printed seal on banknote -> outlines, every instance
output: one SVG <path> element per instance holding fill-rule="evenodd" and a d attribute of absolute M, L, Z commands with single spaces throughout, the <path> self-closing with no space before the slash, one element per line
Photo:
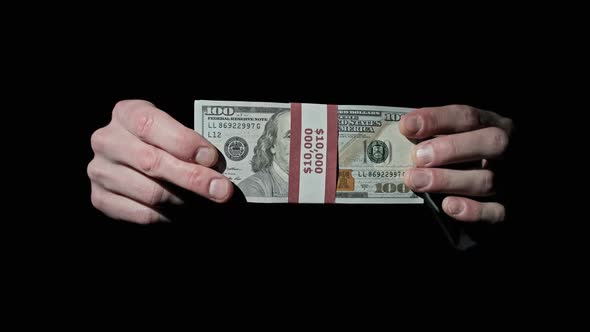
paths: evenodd
<path fill-rule="evenodd" d="M 234 136 L 227 140 L 224 146 L 225 153 L 228 158 L 234 161 L 238 161 L 242 160 L 247 156 L 249 149 L 247 142 L 242 137 Z"/>

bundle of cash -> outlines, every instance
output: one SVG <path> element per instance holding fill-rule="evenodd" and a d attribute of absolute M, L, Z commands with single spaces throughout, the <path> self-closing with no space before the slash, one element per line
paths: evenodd
<path fill-rule="evenodd" d="M 314 203 L 395 204 L 424 203 L 403 182 L 404 172 L 413 165 L 410 156 L 414 144 L 401 134 L 398 129 L 400 117 L 412 109 L 395 107 L 252 102 L 196 100 L 194 112 L 194 129 L 214 145 L 225 158 L 226 166 L 224 173 L 244 194 L 248 202 L 267 203 Z"/>

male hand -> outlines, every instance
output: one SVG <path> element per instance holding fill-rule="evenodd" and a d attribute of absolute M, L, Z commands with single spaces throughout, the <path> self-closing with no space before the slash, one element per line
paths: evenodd
<path fill-rule="evenodd" d="M 416 167 L 406 172 L 404 181 L 414 192 L 435 192 L 452 194 L 443 200 L 442 207 L 445 213 L 456 220 L 471 222 L 477 221 L 496 222 L 503 221 L 505 217 L 505 207 L 497 202 L 481 202 L 467 197 L 490 196 L 494 194 L 494 173 L 487 168 L 491 159 L 501 158 L 506 150 L 513 127 L 512 120 L 501 116 L 493 112 L 480 110 L 469 106 L 453 105 L 448 106 L 418 109 L 402 117 L 399 131 L 409 139 L 429 139 L 416 145 L 412 153 L 412 157 Z M 468 170 L 458 170 L 441 167 L 459 163 L 477 161 L 478 167 Z"/>
<path fill-rule="evenodd" d="M 157 208 L 164 204 L 183 204 L 183 200 L 171 190 L 171 184 L 185 189 L 198 195 L 219 203 L 227 201 L 233 195 L 233 186 L 227 178 L 211 168 L 217 163 L 219 157 L 216 148 L 193 130 L 184 126 L 149 102 L 140 100 L 125 100 L 116 104 L 113 110 L 111 122 L 106 126 L 95 131 L 91 138 L 91 144 L 95 155 L 87 169 L 92 188 L 91 201 L 96 208 L 110 217 L 143 224 L 169 220 Z"/>

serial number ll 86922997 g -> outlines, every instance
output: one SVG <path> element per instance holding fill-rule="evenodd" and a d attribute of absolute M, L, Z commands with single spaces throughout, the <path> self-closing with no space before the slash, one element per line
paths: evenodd
<path fill-rule="evenodd" d="M 245 130 L 254 129 L 259 129 L 261 128 L 261 124 L 260 122 L 256 123 L 252 122 L 217 122 L 217 127 L 215 123 L 209 123 L 208 129 L 209 128 L 234 129 L 247 129 Z"/>
<path fill-rule="evenodd" d="M 360 177 L 371 178 L 400 178 L 404 176 L 405 172 L 400 170 L 394 171 L 384 171 L 374 170 L 372 171 L 361 170 L 357 171 L 357 177 L 362 178 Z"/>

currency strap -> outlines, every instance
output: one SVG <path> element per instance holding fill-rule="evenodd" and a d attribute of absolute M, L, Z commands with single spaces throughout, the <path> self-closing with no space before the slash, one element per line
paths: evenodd
<path fill-rule="evenodd" d="M 338 105 L 291 103 L 291 124 L 289 166 L 289 190 L 288 203 L 335 203 L 338 159 Z"/>

